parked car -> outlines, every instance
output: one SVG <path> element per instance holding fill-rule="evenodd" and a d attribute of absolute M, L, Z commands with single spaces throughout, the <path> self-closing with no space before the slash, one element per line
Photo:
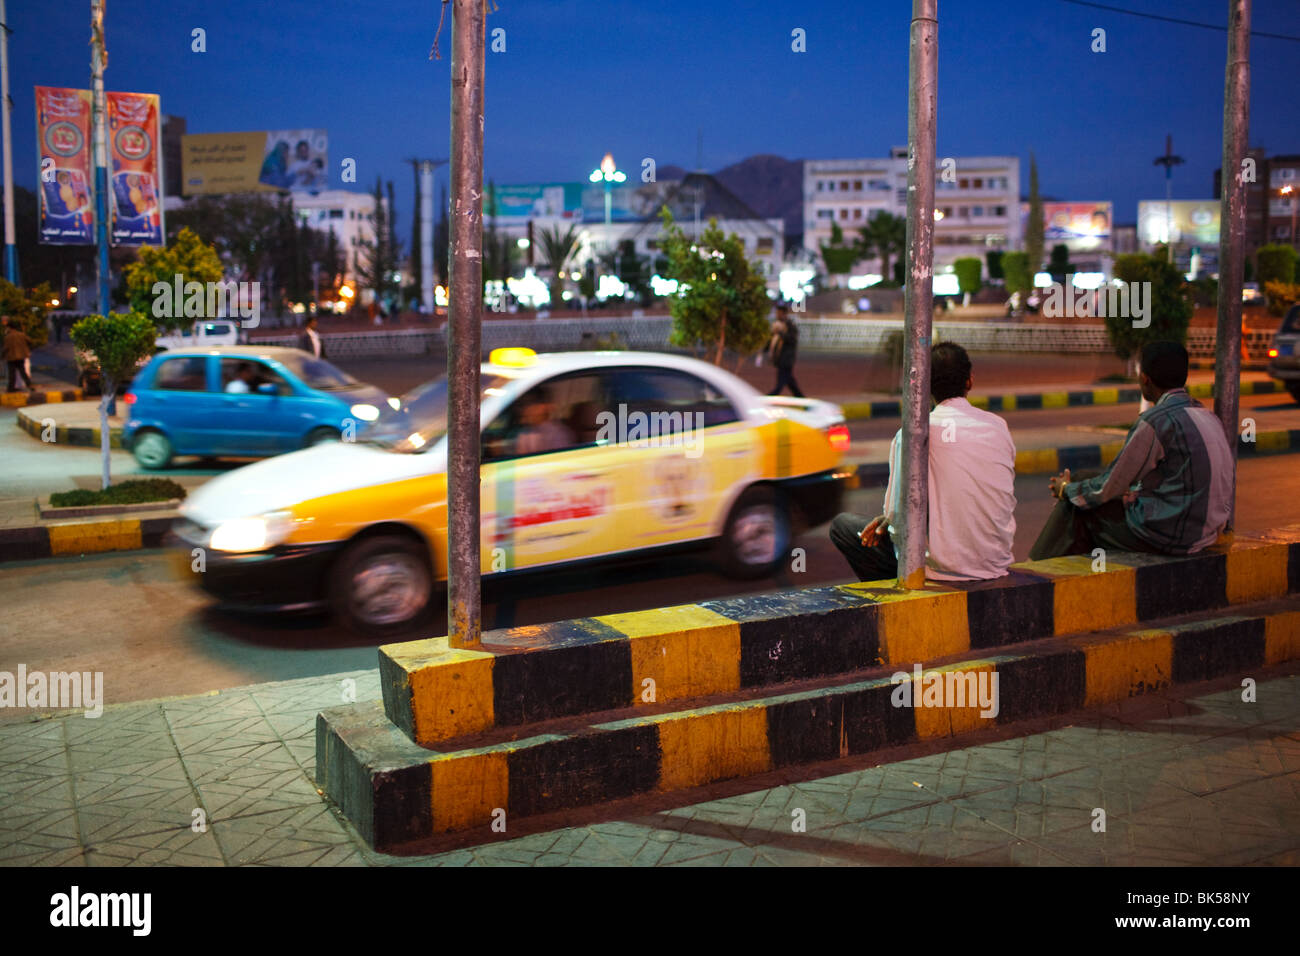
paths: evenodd
<path fill-rule="evenodd" d="M 159 336 L 155 345 L 156 350 L 173 350 L 181 348 L 207 346 L 231 346 L 239 344 L 239 324 L 231 320 L 215 320 L 211 321 L 196 322 L 188 329 Z"/>
<path fill-rule="evenodd" d="M 726 370 L 691 358 L 642 352 L 579 352 L 537 355 L 526 349 L 502 349 L 481 366 L 481 541 L 483 574 L 504 574 L 712 545 L 723 571 L 740 578 L 770 575 L 789 558 L 794 533 L 834 517 L 853 472 L 840 464 L 850 437 L 840 408 L 824 401 L 765 396 Z M 206 550 L 206 571 L 191 577 L 225 604 L 265 610 L 329 606 L 344 623 L 365 633 L 399 633 L 437 603 L 447 574 L 447 378 L 419 387 L 382 415 L 359 441 L 312 448 L 223 474 L 190 493 L 173 530 L 188 555 L 195 546 Z"/>
<path fill-rule="evenodd" d="M 1268 371 L 1272 377 L 1281 381 L 1294 399 L 1300 403 L 1300 303 L 1291 306 L 1283 318 L 1278 330 L 1275 334 L 1272 347 L 1268 351 L 1269 360 Z"/>
<path fill-rule="evenodd" d="M 361 383 L 328 362 L 300 350 L 280 347 L 228 346 L 179 348 L 156 354 L 136 377 L 123 399 L 129 410 L 121 441 L 145 469 L 163 469 L 177 455 L 264 457 L 355 434 L 380 416 L 380 410 L 398 402 L 375 387 Z"/>

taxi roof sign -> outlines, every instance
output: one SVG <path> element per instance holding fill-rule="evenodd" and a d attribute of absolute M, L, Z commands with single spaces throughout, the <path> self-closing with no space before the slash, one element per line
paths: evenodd
<path fill-rule="evenodd" d="M 537 355 L 534 350 L 524 347 L 506 347 L 492 350 L 489 356 L 489 363 L 496 366 L 523 368 L 535 364 Z"/>

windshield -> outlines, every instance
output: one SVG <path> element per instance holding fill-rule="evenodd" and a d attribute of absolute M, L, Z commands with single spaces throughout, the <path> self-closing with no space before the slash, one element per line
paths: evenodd
<path fill-rule="evenodd" d="M 1292 306 L 1284 318 L 1278 334 L 1294 334 L 1300 331 L 1300 303 Z"/>
<path fill-rule="evenodd" d="M 421 453 L 436 444 L 447 429 L 447 405 L 448 383 L 445 375 L 405 393 L 400 400 L 400 406 L 396 409 L 384 405 L 379 418 L 364 432 L 363 440 L 399 453 Z M 480 374 L 481 400 L 492 390 L 502 388 L 511 379 L 501 376 Z"/>
<path fill-rule="evenodd" d="M 362 384 L 327 361 L 305 354 L 297 355 L 275 356 L 288 368 L 308 387 L 320 390 L 339 390 L 358 387 Z"/>

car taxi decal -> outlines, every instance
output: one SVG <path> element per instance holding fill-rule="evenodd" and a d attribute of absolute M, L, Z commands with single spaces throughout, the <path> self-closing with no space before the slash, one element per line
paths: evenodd
<path fill-rule="evenodd" d="M 488 557 L 491 570 L 510 570 L 516 566 L 514 524 L 509 519 L 516 511 L 515 476 L 517 459 L 507 459 L 496 463 L 492 471 L 494 482 L 492 501 L 494 510 L 492 514 L 483 516 L 493 551 Z"/>

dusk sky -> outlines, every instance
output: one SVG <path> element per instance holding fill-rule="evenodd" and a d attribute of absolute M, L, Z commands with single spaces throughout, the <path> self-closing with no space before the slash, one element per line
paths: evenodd
<path fill-rule="evenodd" d="M 697 128 L 703 131 L 703 166 L 711 171 L 758 152 L 793 158 L 878 157 L 907 140 L 906 96 L 910 2 L 780 4 L 771 0 L 658 3 L 498 0 L 487 29 L 505 28 L 507 49 L 487 60 L 485 175 L 500 183 L 583 180 L 607 150 L 635 178 L 643 158 L 695 168 Z M 1131 17 L 1054 0 L 940 0 L 939 155 L 1020 155 L 1025 189 L 1031 149 L 1038 158 L 1042 193 L 1062 199 L 1114 201 L 1117 222 L 1134 222 L 1139 198 L 1164 198 L 1163 170 L 1153 165 L 1168 132 L 1187 164 L 1174 170 L 1174 198 L 1208 198 L 1220 156 L 1226 32 Z M 434 0 L 363 3 L 244 0 L 110 0 L 107 7 L 108 90 L 160 93 L 163 113 L 186 117 L 190 133 L 309 127 L 326 127 L 335 186 L 343 158 L 357 161 L 358 188 L 372 189 L 377 175 L 395 182 L 400 231 L 409 229 L 413 188 L 407 157 L 447 157 L 449 130 L 450 9 L 440 42 L 442 61 L 428 59 L 441 6 Z M 31 189 L 37 182 L 32 86 L 89 87 L 89 0 L 9 0 L 15 180 Z M 1300 153 L 1300 43 L 1256 36 L 1252 41 L 1251 144 L 1276 153 Z M 1113 0 L 1114 6 L 1209 23 L 1226 23 L 1227 0 Z M 1254 30 L 1300 35 L 1295 0 L 1255 3 Z M 194 27 L 207 31 L 207 53 L 189 52 Z M 1094 27 L 1107 30 L 1107 53 L 1090 52 Z M 806 30 L 807 53 L 791 52 L 791 30 Z"/>

